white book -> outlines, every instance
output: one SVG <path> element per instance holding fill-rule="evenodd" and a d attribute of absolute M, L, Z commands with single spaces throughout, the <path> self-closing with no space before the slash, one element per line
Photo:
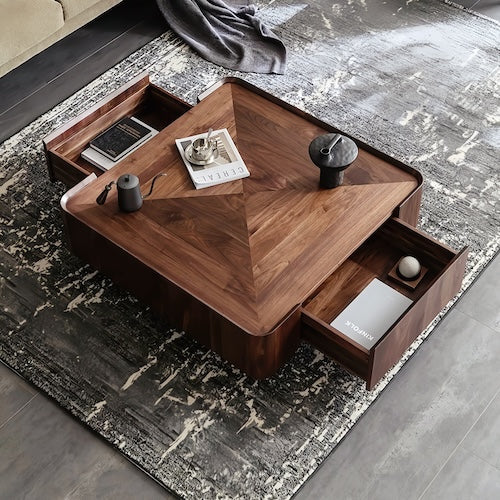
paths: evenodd
<path fill-rule="evenodd" d="M 395 322 L 412 304 L 412 300 L 381 281 L 375 278 L 360 293 L 330 324 L 335 328 L 367 349 L 371 349 L 377 342 L 391 327 Z"/>
<path fill-rule="evenodd" d="M 196 189 L 200 189 L 250 176 L 250 174 L 235 145 L 227 129 L 220 129 L 212 132 L 210 139 L 216 141 L 218 155 L 211 164 L 201 166 L 191 163 L 186 156 L 185 151 L 191 145 L 193 141 L 199 138 L 206 138 L 207 133 L 199 134 L 175 140 L 178 150 Z"/>
<path fill-rule="evenodd" d="M 129 155 L 153 137 L 158 134 L 158 131 L 147 124 L 141 121 L 134 117 L 131 117 L 131 119 L 151 130 L 151 135 L 146 139 L 124 155 L 116 161 L 114 161 L 104 155 L 95 149 L 89 146 L 84 150 L 82 151 L 81 156 L 90 163 L 95 166 L 102 170 L 107 171 Z"/>

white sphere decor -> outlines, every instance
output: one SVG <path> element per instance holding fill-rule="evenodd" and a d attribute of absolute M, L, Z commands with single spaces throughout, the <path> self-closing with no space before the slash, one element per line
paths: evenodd
<path fill-rule="evenodd" d="M 421 268 L 420 262 L 416 258 L 412 256 L 406 256 L 402 258 L 398 266 L 398 271 L 401 276 L 407 279 L 415 278 L 420 274 Z"/>

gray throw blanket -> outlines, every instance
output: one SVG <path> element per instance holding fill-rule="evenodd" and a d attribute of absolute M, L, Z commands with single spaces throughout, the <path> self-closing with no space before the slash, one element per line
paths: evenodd
<path fill-rule="evenodd" d="M 227 68 L 247 72 L 284 74 L 286 62 L 286 49 L 282 42 L 255 16 L 256 8 L 252 5 L 241 5 L 245 0 L 228 0 L 227 3 L 221 0 L 157 0 L 158 6 L 172 30 L 203 57 L 210 61 Z M 228 3 L 237 3 L 240 5 L 228 5 Z"/>

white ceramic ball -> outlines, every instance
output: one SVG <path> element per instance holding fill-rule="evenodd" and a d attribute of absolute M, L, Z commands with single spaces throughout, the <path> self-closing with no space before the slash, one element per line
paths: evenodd
<path fill-rule="evenodd" d="M 398 270 L 401 275 L 402 276 L 407 279 L 411 279 L 417 277 L 421 270 L 421 266 L 418 260 L 414 257 L 410 256 L 405 256 L 400 262 L 398 266 Z"/>

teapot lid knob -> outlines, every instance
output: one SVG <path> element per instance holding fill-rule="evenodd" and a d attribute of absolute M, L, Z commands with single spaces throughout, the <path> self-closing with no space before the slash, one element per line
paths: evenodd
<path fill-rule="evenodd" d="M 118 179 L 117 184 L 118 189 L 133 189 L 139 186 L 139 181 L 138 177 L 132 174 L 122 174 Z"/>

